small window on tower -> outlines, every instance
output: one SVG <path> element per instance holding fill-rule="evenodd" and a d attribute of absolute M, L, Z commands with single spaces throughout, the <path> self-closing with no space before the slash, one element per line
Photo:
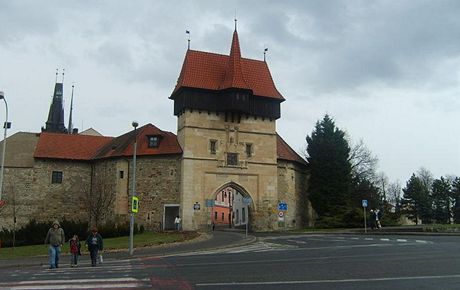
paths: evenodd
<path fill-rule="evenodd" d="M 63 172 L 61 171 L 53 171 L 52 174 L 52 183 L 62 183 Z"/>
<path fill-rule="evenodd" d="M 217 146 L 217 140 L 210 140 L 210 153 L 212 154 L 216 154 Z"/>
<path fill-rule="evenodd" d="M 227 165 L 233 166 L 237 166 L 238 164 L 238 154 L 236 153 L 227 153 Z"/>
<path fill-rule="evenodd" d="M 246 153 L 247 157 L 251 157 L 252 155 L 253 145 L 250 143 L 246 143 Z"/>
<path fill-rule="evenodd" d="M 124 178 L 124 171 L 119 171 L 119 178 L 122 179 Z"/>
<path fill-rule="evenodd" d="M 148 147 L 151 148 L 158 148 L 159 146 L 160 139 L 159 136 L 148 136 Z"/>

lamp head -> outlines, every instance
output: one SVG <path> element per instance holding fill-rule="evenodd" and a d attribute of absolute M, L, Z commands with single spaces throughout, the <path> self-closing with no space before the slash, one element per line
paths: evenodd
<path fill-rule="evenodd" d="M 0 91 L 0 99 L 4 99 L 5 96 L 3 91 Z"/>
<path fill-rule="evenodd" d="M 138 122 L 134 121 L 132 122 L 132 126 L 136 129 L 138 126 Z"/>

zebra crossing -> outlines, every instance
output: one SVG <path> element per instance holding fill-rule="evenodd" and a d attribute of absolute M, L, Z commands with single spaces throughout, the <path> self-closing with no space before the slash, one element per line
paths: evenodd
<path fill-rule="evenodd" d="M 85 263 L 81 264 L 77 267 L 71 268 L 70 265 L 61 265 L 61 267 L 56 269 L 49 269 L 45 267 L 35 267 L 24 269 L 12 269 L 8 271 L 2 271 L 2 280 L 7 282 L 0 282 L 0 289 L 96 289 L 100 289 L 107 288 L 111 289 L 122 288 L 146 288 L 151 287 L 151 280 L 147 277 L 134 277 L 133 273 L 136 269 L 145 268 L 144 264 L 138 263 L 133 263 L 133 260 L 108 260 L 97 267 L 91 267 L 89 263 Z"/>

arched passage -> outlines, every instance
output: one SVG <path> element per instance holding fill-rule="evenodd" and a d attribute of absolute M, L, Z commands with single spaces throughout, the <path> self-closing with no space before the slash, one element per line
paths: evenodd
<path fill-rule="evenodd" d="M 213 193 L 212 197 L 214 200 L 210 218 L 213 228 L 246 228 L 250 223 L 251 213 L 254 209 L 254 205 L 253 200 L 249 193 L 241 186 L 233 182 L 229 182 L 219 188 Z"/>

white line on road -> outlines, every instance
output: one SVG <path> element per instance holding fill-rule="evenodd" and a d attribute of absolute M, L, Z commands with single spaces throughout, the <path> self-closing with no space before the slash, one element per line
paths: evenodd
<path fill-rule="evenodd" d="M 379 240 L 384 241 L 390 241 L 390 239 L 386 238 L 382 238 Z"/>
<path fill-rule="evenodd" d="M 397 242 L 407 242 L 407 239 L 397 239 Z"/>
<path fill-rule="evenodd" d="M 373 240 L 373 238 L 364 238 L 364 240 Z"/>
<path fill-rule="evenodd" d="M 385 281 L 413 280 L 432 279 L 460 278 L 460 274 L 455 275 L 450 275 L 428 276 L 420 276 L 398 277 L 375 278 L 361 279 L 348 279 L 326 280 L 308 280 L 300 281 L 296 280 L 292 281 L 283 281 L 261 282 L 242 282 L 220 283 L 201 283 L 194 285 L 199 287 L 220 286 L 235 286 L 266 285 L 281 285 L 304 284 L 310 284 L 333 283 L 345 283 L 362 282 Z"/>

